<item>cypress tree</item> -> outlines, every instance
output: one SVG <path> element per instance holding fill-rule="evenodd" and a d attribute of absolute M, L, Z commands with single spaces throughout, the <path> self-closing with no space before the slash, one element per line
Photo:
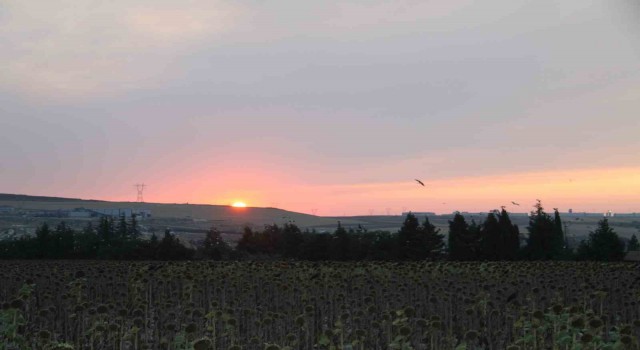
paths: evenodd
<path fill-rule="evenodd" d="M 503 207 L 500 213 L 497 214 L 498 221 L 500 228 L 501 241 L 499 255 L 500 260 L 516 260 L 517 258 L 520 247 L 520 235 L 518 226 L 511 222 L 508 212 Z"/>
<path fill-rule="evenodd" d="M 500 225 L 494 212 L 490 212 L 487 216 L 480 229 L 479 257 L 484 260 L 494 261 L 501 260 L 501 251 L 503 250 L 502 243 L 502 234 Z"/>
<path fill-rule="evenodd" d="M 555 227 L 554 220 L 547 214 L 539 201 L 534 205 L 535 210 L 531 212 L 529 219 L 529 224 L 527 228 L 529 235 L 525 249 L 525 253 L 530 260 L 545 260 L 556 259 L 560 257 L 562 253 L 563 247 L 562 237 L 558 237 L 558 232 Z"/>
<path fill-rule="evenodd" d="M 402 260 L 419 260 L 418 251 L 414 245 L 416 243 L 420 225 L 418 220 L 413 213 L 409 212 L 396 236 L 398 252 L 397 256 Z"/>
<path fill-rule="evenodd" d="M 553 218 L 554 226 L 554 234 L 553 232 L 554 246 L 560 248 L 556 255 L 557 259 L 567 260 L 572 258 L 572 251 L 569 249 L 566 235 L 558 209 L 554 207 L 554 220 Z"/>
<path fill-rule="evenodd" d="M 463 215 L 458 212 L 456 212 L 453 219 L 448 221 L 449 225 L 448 246 L 449 256 L 450 260 L 463 261 L 475 260 L 475 246 L 477 242 L 473 242 L 470 238 L 471 236 L 468 225 Z"/>

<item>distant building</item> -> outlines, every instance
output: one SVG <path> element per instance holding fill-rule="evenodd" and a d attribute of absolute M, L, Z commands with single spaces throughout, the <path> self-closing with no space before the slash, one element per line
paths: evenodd
<path fill-rule="evenodd" d="M 568 213 L 571 214 L 573 214 L 573 210 L 572 209 L 568 209 Z"/>
<path fill-rule="evenodd" d="M 404 212 L 403 211 L 402 216 L 406 216 L 407 214 L 411 213 L 415 216 L 433 216 L 437 215 L 433 212 Z"/>
<path fill-rule="evenodd" d="M 90 218 L 96 216 L 96 215 L 93 211 L 83 208 L 76 208 L 68 213 L 69 218 Z"/>
<path fill-rule="evenodd" d="M 0 214 L 5 214 L 12 213 L 14 210 L 14 208 L 10 206 L 0 206 Z"/>
<path fill-rule="evenodd" d="M 140 219 L 149 218 L 151 217 L 151 210 L 145 209 L 120 208 L 104 208 L 102 209 L 92 209 L 91 211 L 97 214 L 96 216 L 103 216 L 119 218 L 119 217 L 123 216 L 128 219 L 133 215 L 136 215 L 136 218 Z"/>

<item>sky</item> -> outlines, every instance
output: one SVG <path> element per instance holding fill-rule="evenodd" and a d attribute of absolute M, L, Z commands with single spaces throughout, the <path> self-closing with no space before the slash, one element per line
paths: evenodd
<path fill-rule="evenodd" d="M 437 1 L 411 0 L 302 1 L 294 0 L 142 0 L 138 1 L 58 0 L 0 0 L 0 192 L 130 201 L 136 201 L 135 183 L 147 183 L 144 195 L 147 202 L 227 204 L 242 200 L 250 206 L 273 207 L 321 215 L 398 214 L 403 211 L 448 213 L 455 210 L 481 212 L 507 206 L 508 210 L 525 213 L 539 198 L 545 207 L 595 212 L 640 212 L 640 3 L 636 0 L 459 0 Z"/>

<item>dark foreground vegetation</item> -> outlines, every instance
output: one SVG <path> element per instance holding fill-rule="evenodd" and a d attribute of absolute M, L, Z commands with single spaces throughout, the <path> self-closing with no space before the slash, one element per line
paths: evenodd
<path fill-rule="evenodd" d="M 580 260 L 621 261 L 627 251 L 639 250 L 640 246 L 635 236 L 626 245 L 610 227 L 606 218 L 600 221 L 597 229 L 575 249 L 569 248 L 561 218 L 557 210 L 550 216 L 538 202 L 530 216 L 526 236 L 512 223 L 508 212 L 503 209 L 490 212 L 482 223 L 468 222 L 459 213 L 450 221 L 447 239 L 426 217 L 422 222 L 412 214 L 408 214 L 399 232 L 369 231 L 362 227 L 346 229 L 339 224 L 334 233 L 303 232 L 293 223 L 267 225 L 261 232 L 246 228 L 236 247 L 232 248 L 222 240 L 220 232 L 213 227 L 206 233 L 204 241 L 195 245 L 194 249 L 187 248 L 169 229 L 160 237 L 142 238 L 135 217 L 128 221 L 123 217 L 118 220 L 102 217 L 97 225 L 90 224 L 79 232 L 62 223 L 53 229 L 45 224 L 38 228 L 35 237 L 24 237 L 19 239 L 0 241 L 0 259 L 90 259 L 143 260 L 277 260 L 340 261 L 419 261 L 423 260 L 482 261 L 549 260 Z"/>
<path fill-rule="evenodd" d="M 192 262 L 36 261 L 0 261 L 0 349 L 244 349 L 248 350 L 303 349 L 510 349 L 637 349 L 640 332 L 640 265 L 624 263 L 568 262 L 502 262 L 480 263 L 456 262 Z"/>

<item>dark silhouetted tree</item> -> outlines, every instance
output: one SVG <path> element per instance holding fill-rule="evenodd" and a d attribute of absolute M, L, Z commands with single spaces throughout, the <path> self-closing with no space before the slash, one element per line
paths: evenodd
<path fill-rule="evenodd" d="M 574 258 L 572 250 L 569 248 L 567 239 L 559 212 L 557 208 L 554 211 L 554 220 L 553 218 L 554 226 L 554 232 L 553 236 L 555 240 L 555 245 L 561 247 L 559 253 L 556 257 L 556 259 L 561 260 L 571 260 Z"/>
<path fill-rule="evenodd" d="M 120 215 L 118 222 L 118 224 L 116 230 L 116 235 L 118 240 L 123 241 L 127 239 L 128 239 L 129 229 L 128 224 L 127 224 L 125 215 Z"/>
<path fill-rule="evenodd" d="M 631 236 L 631 238 L 627 244 L 627 251 L 640 251 L 640 244 L 635 234 Z"/>
<path fill-rule="evenodd" d="M 539 200 L 535 206 L 535 210 L 531 212 L 529 219 L 529 225 L 527 228 L 529 235 L 527 239 L 527 244 L 525 248 L 525 252 L 526 257 L 532 260 L 549 260 L 560 259 L 563 254 L 563 239 L 556 230 L 554 221 L 544 210 Z"/>
<path fill-rule="evenodd" d="M 36 235 L 38 251 L 37 256 L 39 258 L 46 258 L 50 257 L 51 239 L 52 233 L 47 223 L 43 223 L 41 226 L 36 229 Z"/>
<path fill-rule="evenodd" d="M 397 244 L 398 252 L 397 256 L 402 260 L 418 260 L 420 256 L 418 252 L 419 248 L 414 246 L 418 238 L 420 226 L 419 221 L 413 213 L 409 212 L 406 217 L 400 229 L 397 234 Z"/>
<path fill-rule="evenodd" d="M 140 237 L 140 232 L 136 214 L 132 214 L 128 226 L 128 234 L 130 238 L 137 239 Z"/>
<path fill-rule="evenodd" d="M 520 248 L 520 234 L 518 226 L 512 223 L 508 213 L 503 207 L 502 210 L 496 214 L 499 223 L 501 240 L 500 244 L 499 255 L 499 260 L 510 260 L 508 261 L 517 260 Z"/>
<path fill-rule="evenodd" d="M 448 241 L 449 259 L 457 261 L 470 261 L 477 260 L 477 254 L 479 242 L 479 238 L 477 232 L 472 232 L 469 225 L 466 221 L 463 215 L 458 212 L 455 213 L 453 220 L 449 220 L 449 232 Z"/>
<path fill-rule="evenodd" d="M 241 238 L 238 242 L 236 248 L 237 250 L 245 252 L 249 254 L 254 254 L 258 253 L 258 249 L 256 240 L 257 240 L 256 236 L 253 231 L 251 227 L 247 226 L 243 228 L 243 234 Z"/>
<path fill-rule="evenodd" d="M 231 248 L 229 246 L 222 238 L 220 231 L 215 228 L 216 227 L 211 227 L 206 233 L 205 239 L 203 243 L 202 254 L 206 257 L 213 260 L 222 260 L 228 258 L 231 252 Z"/>
<path fill-rule="evenodd" d="M 330 252 L 332 241 L 332 235 L 327 233 L 320 233 L 316 234 L 305 234 L 303 237 L 303 242 L 300 247 L 300 257 L 306 260 L 315 261 L 322 261 L 330 259 Z"/>
<path fill-rule="evenodd" d="M 402 226 L 396 235 L 398 252 L 397 257 L 402 260 L 421 260 L 429 258 L 434 258 L 439 256 L 444 246 L 443 235 L 439 234 L 439 230 L 429 222 L 428 218 L 425 218 L 425 222 L 421 225 L 414 214 L 408 213 L 404 221 Z"/>
<path fill-rule="evenodd" d="M 430 259 L 440 258 L 443 252 L 444 246 L 444 235 L 440 234 L 440 229 L 437 229 L 429 220 L 426 216 L 425 220 L 420 228 L 419 228 L 417 244 L 420 248 L 419 254 L 418 255 L 419 259 L 432 258 Z"/>
<path fill-rule="evenodd" d="M 624 243 L 620 239 L 613 229 L 609 226 L 608 219 L 605 218 L 600 221 L 596 230 L 590 233 L 588 239 L 580 244 L 578 251 L 578 259 L 581 260 L 608 261 L 618 261 L 624 259 Z"/>
<path fill-rule="evenodd" d="M 74 237 L 75 231 L 63 222 L 62 222 L 57 225 L 55 230 L 52 236 L 52 240 L 51 251 L 50 257 L 58 259 L 67 258 L 73 258 L 75 254 L 74 249 Z"/>
<path fill-rule="evenodd" d="M 501 260 L 502 240 L 502 234 L 500 225 L 494 212 L 490 212 L 481 226 L 480 231 L 480 248 L 479 255 L 480 259 L 492 261 Z"/>
<path fill-rule="evenodd" d="M 282 233 L 282 255 L 286 258 L 294 258 L 298 257 L 300 247 L 303 242 L 303 235 L 299 227 L 293 223 L 287 223 L 283 226 Z"/>
<path fill-rule="evenodd" d="M 332 237 L 331 251 L 330 255 L 333 260 L 343 261 L 351 259 L 350 254 L 350 235 L 342 225 L 338 221 L 338 226 Z"/>
<path fill-rule="evenodd" d="M 188 248 L 181 244 L 179 240 L 173 235 L 169 229 L 166 229 L 163 238 L 160 242 L 158 246 L 156 258 L 162 260 L 181 260 L 190 259 L 193 255 L 194 251 Z"/>

